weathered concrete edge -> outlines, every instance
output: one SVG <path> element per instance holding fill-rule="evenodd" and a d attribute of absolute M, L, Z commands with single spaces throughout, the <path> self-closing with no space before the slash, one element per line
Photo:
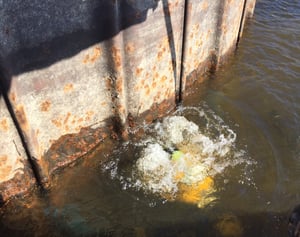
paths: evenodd
<path fill-rule="evenodd" d="M 10 115 L 3 97 L 0 96 L 0 126 L 1 138 L 5 137 L 7 142 L 8 139 L 9 143 L 1 141 L 0 148 L 0 176 L 2 181 L 0 184 L 0 206 L 6 201 L 12 197 L 18 195 L 24 194 L 31 190 L 35 187 L 36 181 L 32 168 L 25 150 L 13 120 Z"/>

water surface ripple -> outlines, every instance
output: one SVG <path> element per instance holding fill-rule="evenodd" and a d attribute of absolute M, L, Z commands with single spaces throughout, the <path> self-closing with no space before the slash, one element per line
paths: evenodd
<path fill-rule="evenodd" d="M 204 98 L 210 106 L 223 113 L 237 124 L 238 135 L 247 145 L 252 157 L 260 164 L 255 176 L 257 185 L 260 189 L 262 198 L 269 204 L 269 209 L 275 211 L 281 211 L 291 208 L 290 206 L 300 202 L 300 75 L 300 2 L 291 0 L 286 1 L 278 0 L 272 1 L 262 0 L 257 2 L 254 18 L 250 22 L 245 31 L 237 52 L 231 63 L 220 70 L 214 78 L 206 87 L 210 88 L 204 93 Z"/>

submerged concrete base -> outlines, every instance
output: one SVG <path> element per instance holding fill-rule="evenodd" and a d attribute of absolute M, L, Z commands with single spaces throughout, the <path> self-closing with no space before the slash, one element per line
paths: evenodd
<path fill-rule="evenodd" d="M 128 137 L 128 129 L 142 122 L 151 122 L 174 108 L 195 81 L 205 80 L 205 74 L 215 70 L 235 48 L 242 31 L 245 19 L 253 14 L 255 0 L 159 0 L 124 0 L 110 1 L 82 0 L 49 1 L 25 0 L 21 2 L 13 0 L 0 2 L 0 25 L 0 81 L 2 88 L 0 113 L 2 117 L 1 150 L 0 185 L 10 191 L 1 191 L 2 199 L 30 189 L 34 180 L 28 165 L 28 159 L 34 170 L 37 182 L 45 186 L 51 183 L 51 176 L 58 168 L 67 166 L 93 149 L 107 137 L 119 139 Z M 23 141 L 21 142 L 10 116 L 14 117 Z M 28 158 L 22 149 L 22 144 L 26 144 Z M 10 108 L 10 114 L 4 104 L 3 97 Z M 16 188 L 10 188 L 7 182 L 14 184 Z M 9 123 L 9 133 L 5 130 Z"/>

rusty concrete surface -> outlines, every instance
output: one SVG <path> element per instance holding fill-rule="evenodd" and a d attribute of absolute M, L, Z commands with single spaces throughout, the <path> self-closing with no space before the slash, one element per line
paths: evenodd
<path fill-rule="evenodd" d="M 3 97 L 0 96 L 0 141 L 1 139 L 0 148 L 0 204 L 8 200 L 8 198 L 17 194 L 24 193 L 31 189 L 35 184 L 35 180 L 29 163 L 27 159 L 25 151 L 22 144 L 18 133 L 15 127 L 11 117 L 8 111 L 5 103 Z"/>
<path fill-rule="evenodd" d="M 219 10 L 221 2 L 219 1 L 199 0 L 187 0 L 187 6 L 185 27 L 184 40 L 183 60 L 182 67 L 182 92 L 185 92 L 192 84 L 194 80 L 203 80 L 202 74 L 211 70 L 212 62 L 217 49 L 216 41 L 218 34 L 218 26 L 217 28 L 219 14 Z"/>
<path fill-rule="evenodd" d="M 225 61 L 226 56 L 235 49 L 239 34 L 240 23 L 244 20 L 242 19 L 243 13 L 244 1 L 238 0 L 227 0 L 229 1 L 224 1 L 223 6 L 221 11 L 219 29 L 220 27 L 220 32 L 218 40 L 219 47 L 218 48 L 218 63 L 221 64 Z"/>
<path fill-rule="evenodd" d="M 204 80 L 206 74 L 215 70 L 219 64 L 226 60 L 225 56 L 234 50 L 246 18 L 253 14 L 255 0 L 147 0 L 143 1 L 131 0 L 100 1 L 96 0 L 47 0 L 42 2 L 35 0 L 13 1 L 0 1 L 0 50 L 0 82 L 4 88 L 2 97 L 6 98 L 21 131 L 31 160 L 40 183 L 46 185 L 51 183 L 51 176 L 58 168 L 67 166 L 93 149 L 107 137 L 115 139 L 126 139 L 138 124 L 145 122 L 149 123 L 174 109 L 184 93 L 191 89 L 194 82 Z M 17 159 L 16 154 L 11 154 L 12 159 Z"/>
<path fill-rule="evenodd" d="M 223 4 L 220 16 L 222 16 L 220 20 L 219 27 L 220 31 L 218 39 L 218 51 L 217 68 L 224 63 L 226 63 L 227 59 L 232 53 L 236 49 L 238 42 L 242 36 L 243 30 L 247 19 L 253 17 L 256 0 L 228 0 L 223 2 Z"/>

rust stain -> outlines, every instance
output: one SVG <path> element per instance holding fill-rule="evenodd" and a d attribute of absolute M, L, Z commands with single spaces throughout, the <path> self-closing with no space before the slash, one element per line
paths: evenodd
<path fill-rule="evenodd" d="M 188 5 L 188 11 L 191 12 L 192 12 L 193 5 L 194 4 L 190 3 Z"/>
<path fill-rule="evenodd" d="M 144 79 L 142 80 L 141 81 L 141 85 L 144 86 L 146 82 L 146 80 Z"/>
<path fill-rule="evenodd" d="M 156 102 L 160 101 L 161 93 L 159 91 L 154 98 L 154 101 L 158 101 Z"/>
<path fill-rule="evenodd" d="M 13 103 L 17 102 L 16 101 L 16 94 L 14 93 L 10 93 L 10 98 Z"/>
<path fill-rule="evenodd" d="M 93 52 L 90 56 L 90 54 L 88 54 L 84 57 L 83 62 L 84 64 L 89 63 L 95 63 L 96 60 L 100 57 L 102 53 L 102 49 L 98 46 L 97 45 L 94 49 L 93 47 Z"/>
<path fill-rule="evenodd" d="M 161 61 L 163 54 L 163 52 L 159 51 L 157 54 L 157 60 L 160 61 Z"/>
<path fill-rule="evenodd" d="M 68 112 L 65 118 L 63 123 L 66 125 L 68 123 L 69 117 L 70 119 L 71 114 L 72 113 Z"/>
<path fill-rule="evenodd" d="M 143 70 L 143 68 L 136 68 L 136 69 L 135 73 L 137 77 L 141 76 L 141 74 Z"/>
<path fill-rule="evenodd" d="M 129 53 L 133 53 L 135 51 L 135 47 L 134 47 L 133 43 L 127 43 L 125 47 L 126 52 Z"/>
<path fill-rule="evenodd" d="M 42 102 L 40 106 L 40 110 L 43 112 L 48 112 L 51 106 L 51 102 L 47 100 L 43 102 Z"/>
<path fill-rule="evenodd" d="M 169 47 L 170 41 L 170 33 L 168 33 L 168 36 L 164 37 L 162 41 L 162 47 Z"/>
<path fill-rule="evenodd" d="M 0 166 L 2 166 L 8 159 L 7 155 L 1 155 L 0 158 Z"/>
<path fill-rule="evenodd" d="M 197 40 L 196 43 L 197 47 L 199 48 L 203 45 L 203 41 L 201 40 Z"/>
<path fill-rule="evenodd" d="M 146 97 L 147 96 L 151 95 L 150 94 L 150 89 L 148 85 L 147 87 L 145 87 L 146 92 L 145 90 Z"/>
<path fill-rule="evenodd" d="M 123 78 L 121 77 L 117 79 L 116 84 L 116 91 L 120 93 L 121 92 L 123 91 Z"/>
<path fill-rule="evenodd" d="M 51 121 L 56 127 L 61 128 L 62 126 L 61 120 L 59 119 L 52 119 Z"/>
<path fill-rule="evenodd" d="M 204 1 L 201 7 L 203 11 L 204 10 L 207 10 L 208 7 L 208 3 L 205 1 Z"/>
<path fill-rule="evenodd" d="M 80 132 L 83 127 L 83 125 L 79 125 L 74 129 L 78 132 Z"/>
<path fill-rule="evenodd" d="M 92 61 L 94 61 L 100 57 L 102 53 L 102 49 L 98 46 L 93 49 Z"/>
<path fill-rule="evenodd" d="M 166 93 L 166 98 L 168 98 L 174 95 L 174 91 L 170 89 L 168 89 Z"/>
<path fill-rule="evenodd" d="M 115 65 L 119 70 L 122 64 L 121 55 L 120 49 L 116 48 L 118 47 L 113 46 L 111 50 L 112 50 L 112 54 L 114 61 Z"/>
<path fill-rule="evenodd" d="M 150 113 L 148 113 L 145 117 L 146 124 L 147 122 L 148 124 L 152 122 L 155 118 L 154 115 L 153 115 Z"/>
<path fill-rule="evenodd" d="M 4 131 L 8 131 L 9 127 L 8 123 L 7 118 L 3 118 L 0 122 L 0 130 Z"/>
<path fill-rule="evenodd" d="M 69 83 L 65 85 L 64 88 L 64 92 L 66 93 L 70 92 L 74 90 L 74 87 L 72 83 Z"/>
<path fill-rule="evenodd" d="M 12 166 L 7 164 L 8 159 L 9 159 L 7 155 L 1 155 L 0 158 L 0 180 L 6 179 L 10 174 L 12 170 Z"/>
<path fill-rule="evenodd" d="M 89 116 L 93 115 L 95 113 L 90 111 L 86 113 L 86 117 L 84 118 L 78 118 L 75 116 L 74 116 L 69 112 L 63 117 L 57 118 L 50 121 L 58 128 L 63 129 L 64 132 L 68 132 L 73 127 L 74 129 L 75 124 L 78 123 L 80 124 L 81 123 L 84 121 L 89 120 L 90 118 Z M 75 130 L 80 130 L 81 127 L 79 126 L 80 127 L 76 127 Z M 71 128 L 70 126 L 71 124 Z"/>
<path fill-rule="evenodd" d="M 49 160 L 49 164 L 47 168 L 49 174 L 53 174 L 54 171 L 61 167 L 65 167 L 70 164 L 76 159 L 85 155 L 89 152 L 94 148 L 107 137 L 109 132 L 108 127 L 95 130 L 93 129 L 83 127 L 78 134 L 68 134 L 61 136 L 57 141 L 51 141 L 51 146 L 49 150 L 44 154 L 45 160 Z"/>
<path fill-rule="evenodd" d="M 16 117 L 20 125 L 23 130 L 28 131 L 29 127 L 29 125 L 24 111 L 24 107 L 22 105 L 18 105 L 16 108 L 15 114 L 16 112 Z"/>
<path fill-rule="evenodd" d="M 1 168 L 1 173 L 2 175 L 0 177 L 4 178 L 8 176 L 12 169 L 12 166 L 10 165 L 2 165 Z"/>
<path fill-rule="evenodd" d="M 158 103 L 160 99 L 160 93 L 157 93 L 154 97 L 153 99 L 155 103 Z"/>
<path fill-rule="evenodd" d="M 155 81 L 152 83 L 152 88 L 156 88 L 157 84 Z M 163 85 L 162 84 L 162 86 L 163 86 Z"/>
<path fill-rule="evenodd" d="M 85 64 L 89 62 L 89 57 L 90 57 L 88 53 L 83 60 L 84 65 Z"/>
<path fill-rule="evenodd" d="M 119 113 L 121 114 L 125 114 L 125 110 L 126 111 L 124 107 L 125 106 L 119 105 L 118 108 Z"/>
<path fill-rule="evenodd" d="M 106 78 L 105 84 L 108 91 L 110 91 L 112 88 L 112 80 L 110 78 Z"/>
<path fill-rule="evenodd" d="M 83 118 L 79 118 L 77 121 L 77 123 L 82 123 L 83 122 Z"/>
<path fill-rule="evenodd" d="M 102 133 L 104 134 L 101 134 L 100 138 L 101 136 L 101 139 L 104 139 L 108 137 L 108 134 L 106 133 Z"/>
<path fill-rule="evenodd" d="M 85 119 L 86 121 L 91 120 L 91 117 L 95 114 L 94 111 L 88 111 L 87 110 Z"/>
<path fill-rule="evenodd" d="M 165 75 L 163 75 L 160 80 L 160 84 L 164 84 L 166 82 L 167 78 Z"/>

